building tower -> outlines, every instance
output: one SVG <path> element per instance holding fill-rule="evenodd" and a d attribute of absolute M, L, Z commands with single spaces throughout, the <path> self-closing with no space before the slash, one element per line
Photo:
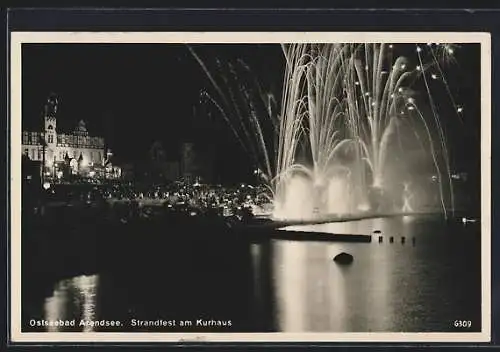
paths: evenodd
<path fill-rule="evenodd" d="M 51 161 L 55 155 L 55 153 L 57 142 L 57 134 L 56 130 L 57 124 L 56 116 L 58 107 L 58 100 L 56 96 L 52 94 L 47 100 L 44 111 L 44 127 L 45 141 L 47 148 L 46 160 Z"/>

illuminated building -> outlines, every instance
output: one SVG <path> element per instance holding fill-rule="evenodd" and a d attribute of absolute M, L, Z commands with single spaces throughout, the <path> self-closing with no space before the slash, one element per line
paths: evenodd
<path fill-rule="evenodd" d="M 112 154 L 110 150 L 106 150 L 104 137 L 90 135 L 82 119 L 71 133 L 64 133 L 57 130 L 57 97 L 49 96 L 44 111 L 44 123 L 43 130 L 31 132 L 23 131 L 22 136 L 22 151 L 30 160 L 35 161 L 44 166 L 42 174 L 43 178 L 63 178 L 76 175 L 94 178 L 118 178 L 121 174 L 120 169 L 111 163 Z"/>

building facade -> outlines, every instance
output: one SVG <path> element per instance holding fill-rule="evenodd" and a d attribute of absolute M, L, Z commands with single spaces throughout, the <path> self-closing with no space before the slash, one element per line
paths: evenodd
<path fill-rule="evenodd" d="M 24 155 L 33 161 L 38 161 L 42 168 L 42 176 L 61 179 L 68 176 L 75 175 L 87 177 L 99 177 L 114 178 L 119 177 L 120 169 L 111 164 L 112 154 L 110 150 L 106 150 L 104 137 L 90 135 L 82 119 L 71 133 L 64 133 L 57 130 L 57 98 L 51 96 L 46 103 L 44 114 L 44 123 L 42 131 L 22 132 L 22 148 Z"/>

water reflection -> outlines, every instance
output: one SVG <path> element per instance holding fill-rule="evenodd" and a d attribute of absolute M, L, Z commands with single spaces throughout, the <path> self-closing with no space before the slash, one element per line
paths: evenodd
<path fill-rule="evenodd" d="M 271 269 L 273 265 L 274 254 L 272 250 L 271 240 L 265 240 L 250 244 L 253 276 L 253 298 L 252 319 L 256 331 L 275 331 L 275 320 L 274 322 L 275 309 L 272 292 L 272 274 Z"/>
<path fill-rule="evenodd" d="M 425 302 L 426 297 L 421 293 L 427 291 L 436 296 L 441 269 L 429 267 L 426 261 L 429 250 L 421 251 L 413 245 L 412 239 L 418 232 L 411 218 L 395 218 L 393 219 L 370 219 L 347 223 L 336 223 L 289 227 L 288 230 L 301 231 L 327 232 L 339 234 L 369 234 L 380 231 L 371 243 L 327 242 L 274 240 L 273 244 L 276 255 L 273 267 L 278 326 L 278 331 L 293 332 L 298 331 L 311 332 L 335 331 L 342 332 L 371 331 L 410 331 L 419 327 L 425 314 L 422 308 L 425 304 L 429 310 L 435 302 Z M 342 251 L 354 255 L 354 262 L 349 265 L 339 265 L 332 259 Z M 383 241 L 379 243 L 378 236 L 382 236 Z M 439 236 L 435 236 L 436 244 Z M 394 242 L 388 241 L 392 237 Z"/>
<path fill-rule="evenodd" d="M 227 316 L 237 322 L 243 331 L 322 332 L 356 332 L 377 331 L 396 332 L 455 331 L 449 322 L 454 320 L 458 310 L 466 320 L 480 321 L 480 223 L 454 226 L 441 220 L 417 218 L 368 219 L 363 221 L 303 226 L 295 226 L 290 230 L 374 235 L 371 243 L 323 241 L 316 236 L 310 240 L 254 239 L 241 245 L 241 250 L 251 254 L 252 263 L 246 260 L 237 261 L 231 256 L 227 262 L 228 272 L 221 271 L 222 261 L 211 267 L 200 254 L 209 253 L 204 245 L 196 255 L 187 250 L 174 258 L 187 256 L 203 258 L 190 268 L 192 275 L 185 281 L 185 267 L 179 271 L 166 263 L 165 246 L 152 246 L 149 241 L 140 248 L 134 239 L 122 260 L 116 259 L 99 270 L 99 275 L 81 275 L 58 282 L 48 294 L 48 298 L 25 296 L 24 314 L 29 321 L 33 318 L 51 321 L 75 319 L 76 328 L 48 326 L 48 331 L 85 331 L 104 330 L 89 324 L 79 326 L 80 320 L 95 321 L 103 319 L 127 321 L 138 316 L 147 319 L 173 315 L 198 315 L 200 311 Z M 336 264 L 332 259 L 341 252 L 352 254 L 355 260 L 349 265 Z M 127 324 L 116 331 L 137 331 Z M 165 285 L 165 277 L 169 278 L 176 290 Z M 228 297 L 242 298 L 235 306 Z M 133 253 L 139 260 L 130 261 L 128 253 Z M 210 287 L 210 291 L 193 290 L 193 288 Z M 234 307 L 246 307 L 236 313 Z M 37 278 L 31 278 L 25 282 L 32 283 Z M 474 325 L 475 332 L 481 327 Z"/>
<path fill-rule="evenodd" d="M 299 332 L 304 331 L 307 322 L 303 320 L 306 316 L 306 309 L 305 303 L 307 299 L 306 293 L 307 289 L 305 284 L 306 264 L 306 250 L 308 249 L 299 242 L 282 242 L 280 246 L 275 244 L 275 254 L 273 266 L 275 269 L 274 277 L 275 285 L 275 297 L 279 326 L 280 330 L 290 332 Z"/>
<path fill-rule="evenodd" d="M 46 298 L 44 304 L 45 320 L 49 321 L 70 320 L 76 319 L 76 328 L 78 329 L 80 320 L 87 322 L 94 321 L 96 317 L 96 301 L 98 281 L 98 275 L 83 275 L 76 277 L 60 281 L 55 286 L 52 296 Z M 69 327 L 59 326 L 47 326 L 47 330 L 50 332 L 66 331 Z M 85 332 L 91 332 L 95 330 L 93 324 L 86 324 L 79 329 Z"/>

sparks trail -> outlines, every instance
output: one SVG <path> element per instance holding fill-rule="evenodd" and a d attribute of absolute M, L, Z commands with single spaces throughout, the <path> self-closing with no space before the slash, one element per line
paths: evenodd
<path fill-rule="evenodd" d="M 277 134 L 277 105 L 273 95 L 263 89 L 253 72 L 242 60 L 230 61 L 221 61 L 219 58 L 215 59 L 215 64 L 210 67 L 192 47 L 187 46 L 191 53 L 204 71 L 213 86 L 213 94 L 203 91 L 201 97 L 212 104 L 227 124 L 244 151 L 250 158 L 264 180 L 272 180 L 274 167 L 273 150 L 273 136 Z"/>
<path fill-rule="evenodd" d="M 272 190 L 275 217 L 288 219 L 314 217 L 318 213 L 349 214 L 370 211 L 380 212 L 408 210 L 421 207 L 435 191 L 429 188 L 417 195 L 412 192 L 417 181 L 409 170 L 415 151 L 431 165 L 438 178 L 439 206 L 445 215 L 455 207 L 446 137 L 433 96 L 429 79 L 442 82 L 457 113 L 461 112 L 444 77 L 443 63 L 451 63 L 456 46 L 449 44 L 414 45 L 414 57 L 398 56 L 396 45 L 381 43 L 370 44 L 338 43 L 334 44 L 283 44 L 282 49 L 286 62 L 280 110 L 271 108 L 272 95 L 265 93 L 250 69 L 242 61 L 221 63 L 219 59 L 215 69 L 209 69 L 191 47 L 190 49 L 211 81 L 216 97 L 210 99 L 259 168 Z M 265 134 L 263 126 L 271 126 L 271 134 Z M 424 104 L 429 103 L 430 113 L 425 113 Z"/>

